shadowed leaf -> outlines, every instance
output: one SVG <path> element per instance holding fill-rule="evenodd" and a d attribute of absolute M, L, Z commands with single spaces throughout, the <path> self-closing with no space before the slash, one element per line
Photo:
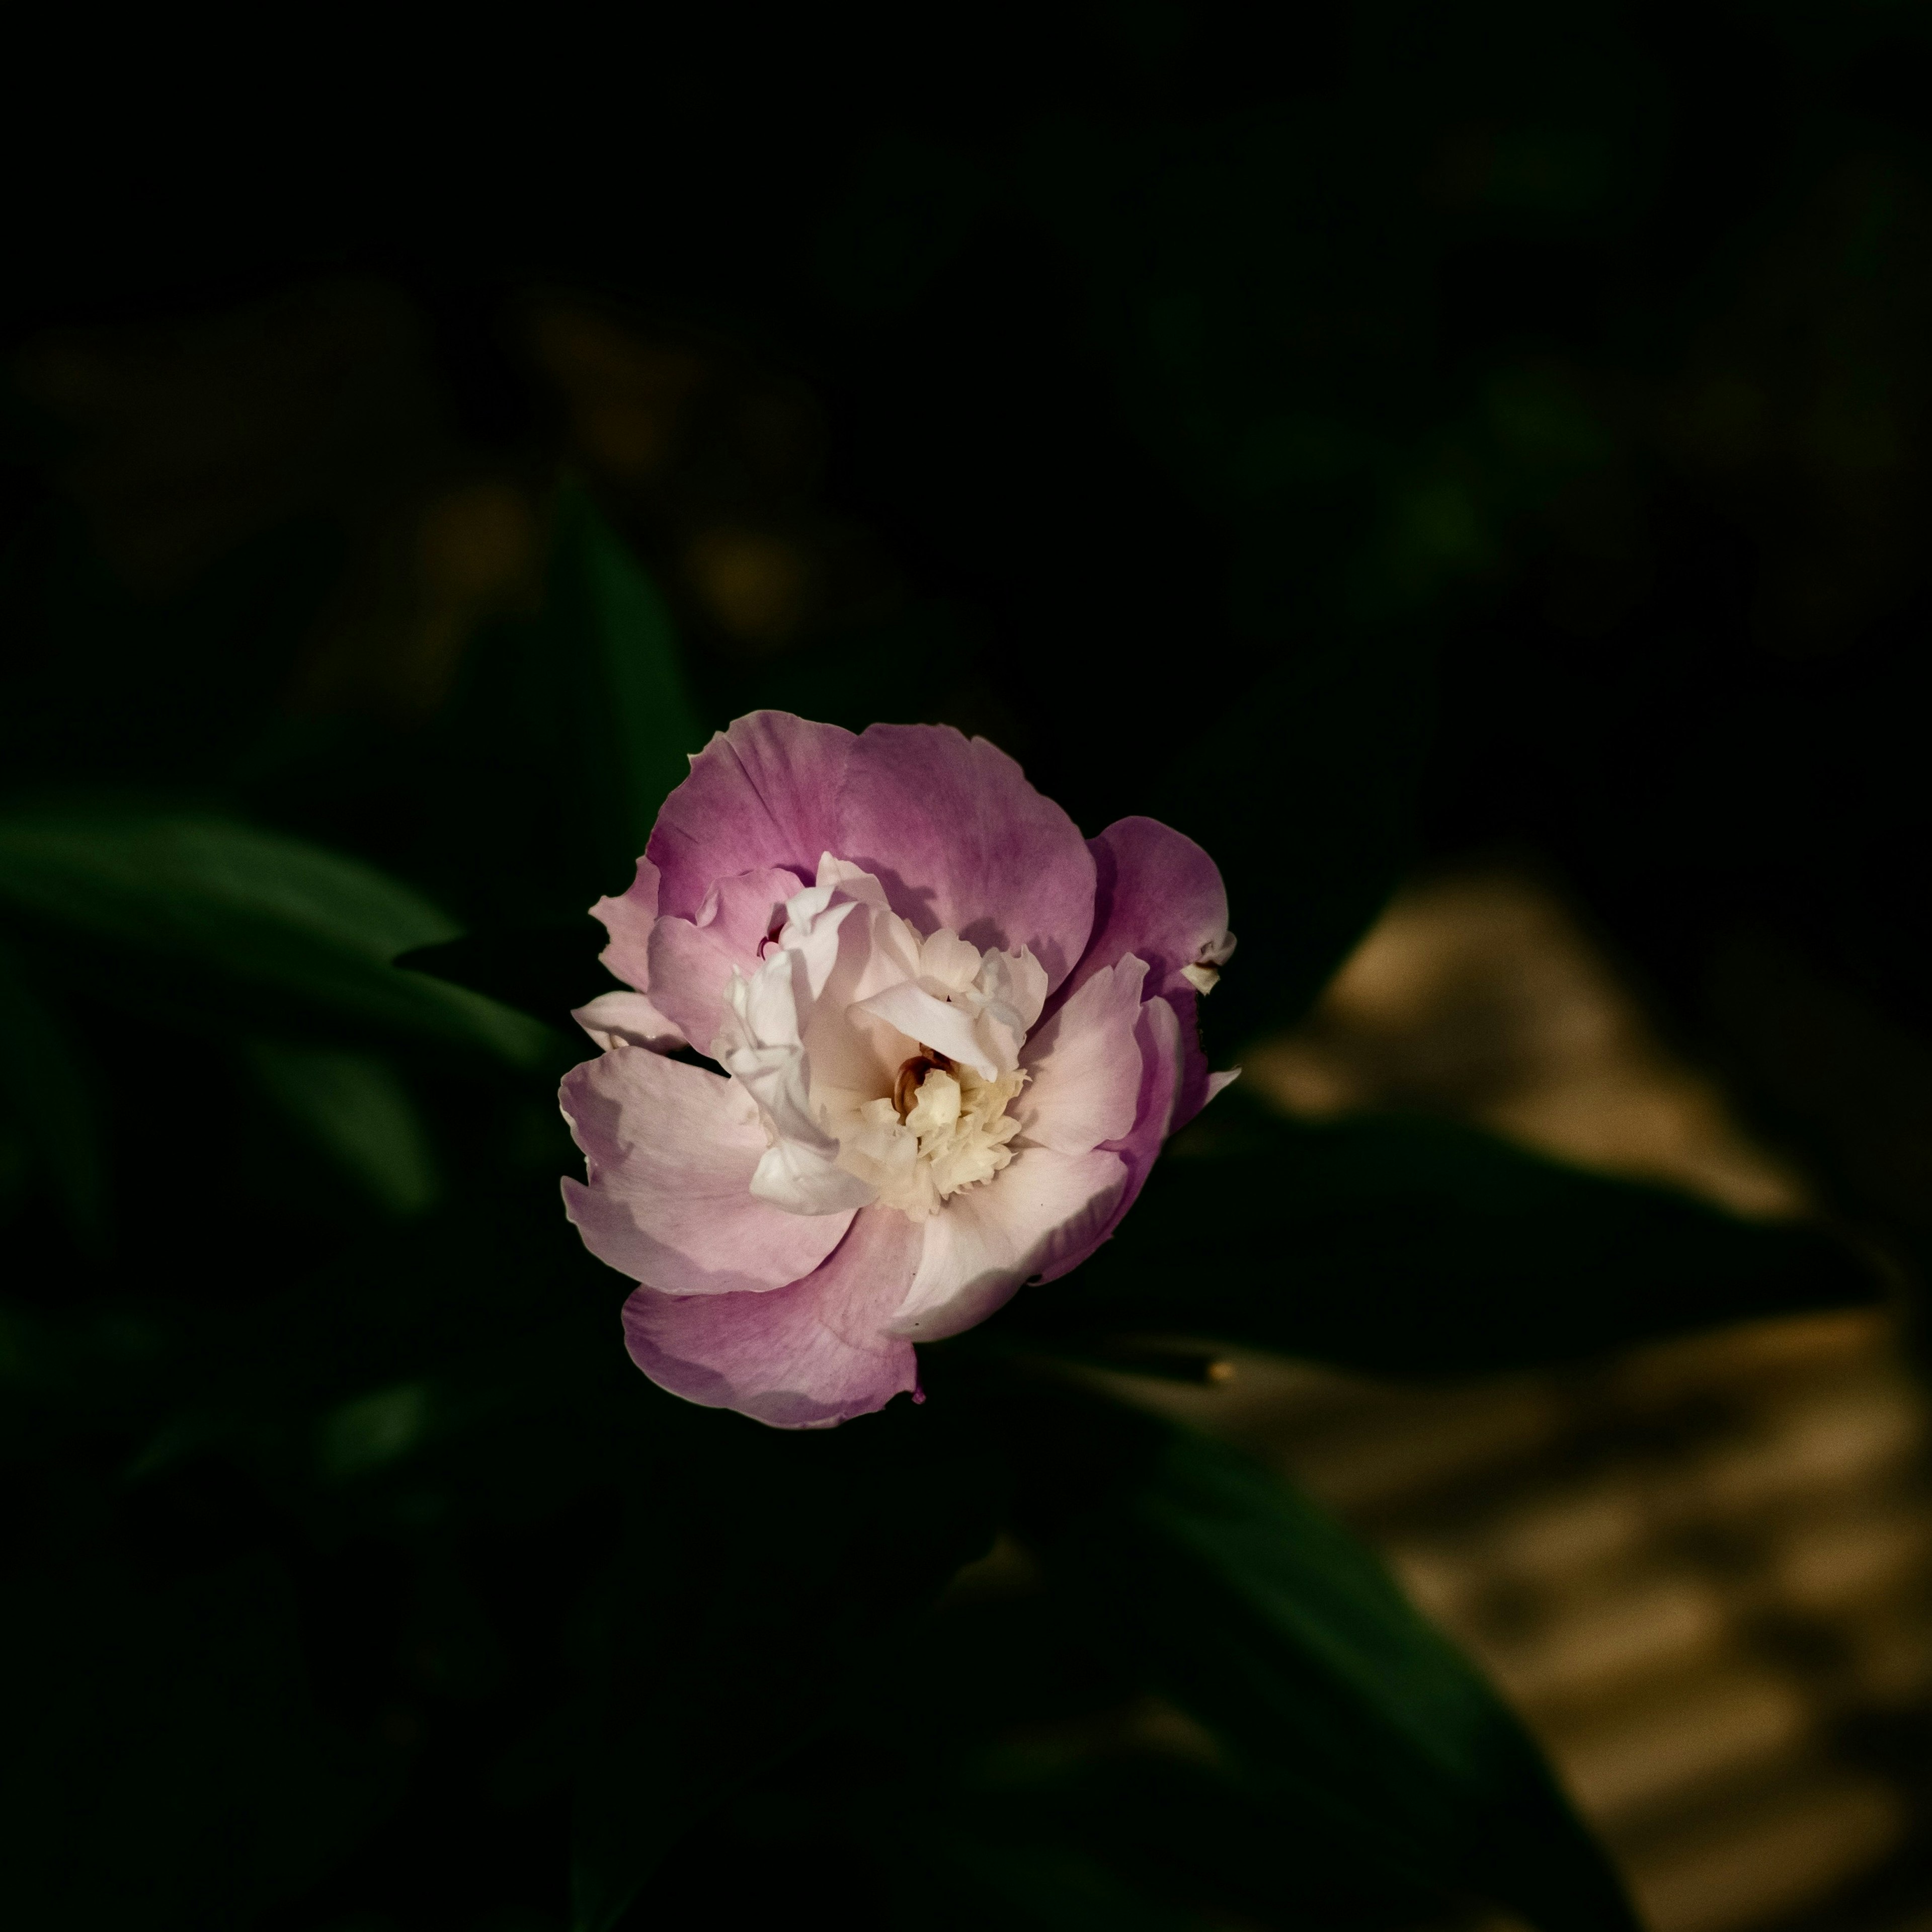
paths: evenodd
<path fill-rule="evenodd" d="M 1409 1606 L 1366 1547 L 1313 1505 L 1226 1448 L 1113 1404 L 1057 1392 L 1023 1402 L 1017 1415 L 1027 1455 L 1018 1481 L 1017 1527 L 1044 1562 L 1051 1582 L 1085 1606 L 1094 1640 L 1120 1652 L 1215 1735 L 1256 1793 L 1324 1828 L 1360 1867 L 1450 1894 L 1486 1898 L 1516 1909 L 1548 1932 L 1629 1932 L 1634 1922 L 1611 1866 L 1562 1800 L 1526 1732 L 1457 1651 Z"/>
<path fill-rule="evenodd" d="M 0 904 L 36 923 L 190 969 L 196 976 L 249 984 L 330 1013 L 484 1051 L 518 1066 L 540 1064 L 551 1036 L 534 1022 L 466 989 L 392 965 L 397 953 L 454 937 L 454 922 L 412 889 L 364 862 L 303 842 L 218 818 L 155 814 L 134 806 L 80 812 L 13 813 L 0 818 Z"/>
<path fill-rule="evenodd" d="M 1021 1295 L 1006 1319 L 1013 1332 L 1065 1339 L 1136 1330 L 1200 1336 L 1385 1372 L 1427 1375 L 1495 1371 L 1562 1360 L 1728 1322 L 1874 1301 L 1880 1285 L 1858 1256 L 1823 1233 L 1806 1227 L 1751 1223 L 1670 1190 L 1572 1170 L 1469 1129 L 1424 1119 L 1369 1118 L 1319 1125 L 1292 1124 L 1229 1094 L 1201 1124 L 1199 1154 L 1164 1159 L 1117 1237 L 1064 1285 Z"/>

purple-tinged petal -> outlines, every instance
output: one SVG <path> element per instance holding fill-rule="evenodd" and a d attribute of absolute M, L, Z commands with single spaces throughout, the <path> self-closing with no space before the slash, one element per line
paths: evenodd
<path fill-rule="evenodd" d="M 658 910 L 659 872 L 647 856 L 638 859 L 634 881 L 620 896 L 602 898 L 590 908 L 591 914 L 604 925 L 610 938 L 599 958 L 612 974 L 640 992 L 649 990 L 647 950 L 650 932 Z"/>
<path fill-rule="evenodd" d="M 1240 1070 L 1211 1073 L 1200 1042 L 1197 994 L 1185 987 L 1180 992 L 1169 994 L 1164 1002 L 1176 1012 L 1180 1029 L 1180 1065 L 1178 1088 L 1168 1131 L 1170 1136 L 1189 1124 L 1216 1095 L 1238 1077 Z"/>
<path fill-rule="evenodd" d="M 567 1178 L 562 1183 L 567 1213 L 593 1254 L 630 1277 L 674 1294 L 710 1294 L 774 1289 L 812 1272 L 844 1236 L 850 1214 L 811 1216 L 790 1214 L 750 1193 L 751 1180 L 766 1144 L 752 1098 L 721 1076 L 622 1044 L 572 1070 L 562 1082 L 560 1104 L 586 1159 L 588 1186 Z"/>
<path fill-rule="evenodd" d="M 1118 1154 L 1101 1150 L 1070 1156 L 1042 1146 L 1018 1151 L 1010 1165 L 985 1185 L 964 1189 L 950 1198 L 939 1214 L 922 1222 L 923 1244 L 911 1286 L 892 1324 L 895 1331 L 924 1342 L 956 1334 L 986 1318 L 1030 1277 L 1054 1278 L 1091 1251 L 1112 1225 L 1127 1172 Z"/>
<path fill-rule="evenodd" d="M 1169 1002 L 1157 998 L 1147 1001 L 1139 1011 L 1136 1031 L 1141 1056 L 1141 1078 L 1132 1130 L 1107 1147 L 1124 1165 L 1124 1186 L 1108 1216 L 1084 1247 L 1070 1245 L 1051 1268 L 1041 1270 L 1042 1282 L 1051 1282 L 1070 1271 L 1112 1234 L 1138 1196 L 1172 1126 L 1183 1078 L 1182 1024 Z"/>
<path fill-rule="evenodd" d="M 1184 1048 L 1193 1031 L 1192 1015 L 1183 1020 L 1170 1000 L 1156 998 L 1142 1006 L 1136 1033 L 1142 1054 L 1142 1076 L 1134 1125 L 1127 1136 L 1106 1144 L 1126 1166 L 1126 1183 L 1107 1220 L 1084 1247 L 1070 1246 L 1040 1278 L 1048 1282 L 1070 1272 L 1112 1234 L 1136 1201 L 1167 1138 L 1236 1078 L 1238 1072 L 1208 1076 L 1197 1046 L 1192 1056 L 1202 1069 L 1198 1087 L 1190 1088 L 1191 1066 Z"/>
<path fill-rule="evenodd" d="M 1125 953 L 1149 962 L 1145 994 L 1165 1000 L 1178 1020 L 1178 1088 L 1166 1132 L 1175 1132 L 1196 1114 L 1215 1090 L 1199 1042 L 1197 987 L 1186 969 L 1225 963 L 1232 949 L 1225 888 L 1211 858 L 1186 836 L 1152 819 L 1136 816 L 1118 820 L 1090 842 L 1096 860 L 1098 884 L 1094 934 L 1070 986 L 1074 988 Z"/>
<path fill-rule="evenodd" d="M 1143 1077 L 1142 1057 L 1136 1038 L 1146 966 L 1130 957 L 1090 976 L 1028 1040 L 1022 1060 L 1032 1077 L 1012 1108 L 1029 1140 L 1064 1154 L 1079 1154 L 1128 1134 L 1134 1126 Z"/>
<path fill-rule="evenodd" d="M 723 1018 L 725 992 L 734 966 L 748 974 L 757 968 L 761 946 L 784 921 L 784 902 L 802 886 L 796 874 L 779 868 L 764 868 L 717 880 L 708 892 L 694 920 L 668 915 L 658 920 L 650 937 L 648 955 L 653 999 L 701 1051 L 709 1051 Z"/>
<path fill-rule="evenodd" d="M 640 1369 L 667 1390 L 703 1406 L 732 1408 L 776 1427 L 826 1427 L 883 1407 L 894 1395 L 916 1388 L 914 1349 L 886 1325 L 903 1295 L 920 1250 L 920 1229 L 898 1210 L 868 1209 L 855 1216 L 842 1244 L 813 1274 L 769 1293 L 676 1297 L 640 1288 L 628 1299 L 623 1313 L 628 1348 Z"/>
<path fill-rule="evenodd" d="M 737 719 L 693 759 L 691 774 L 665 800 L 646 848 L 662 875 L 658 909 L 688 919 L 697 916 L 711 884 L 720 879 L 770 868 L 787 868 L 803 879 L 814 878 L 822 854 L 841 850 L 838 835 L 839 789 L 856 739 L 842 728 L 803 720 L 785 712 L 763 711 Z"/>
<path fill-rule="evenodd" d="M 1182 968 L 1202 961 L 1225 961 L 1230 944 L 1226 890 L 1217 868 L 1205 852 L 1186 836 L 1150 818 L 1132 816 L 1114 822 L 1088 843 L 1096 866 L 1096 914 L 1092 936 L 1071 983 L 1076 987 L 1094 973 L 1130 953 L 1149 964 L 1146 994 L 1194 994 Z"/>
<path fill-rule="evenodd" d="M 946 927 L 980 950 L 1030 949 L 1055 987 L 1066 977 L 1084 950 L 1094 919 L 1094 860 L 1070 818 L 1033 788 L 1016 762 L 982 738 L 968 740 L 950 727 L 872 725 L 856 742 L 847 766 L 840 803 L 840 839 L 829 848 L 879 877 L 896 910 L 924 933 Z"/>
<path fill-rule="evenodd" d="M 614 992 L 599 995 L 573 1012 L 572 1016 L 600 1047 L 607 1049 L 620 1043 L 644 1047 L 658 1052 L 668 1052 L 688 1044 L 685 1034 L 645 994 L 632 992 Z"/>

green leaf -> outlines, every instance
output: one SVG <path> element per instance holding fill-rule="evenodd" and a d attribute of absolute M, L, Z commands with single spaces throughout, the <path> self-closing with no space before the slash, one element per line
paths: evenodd
<path fill-rule="evenodd" d="M 1371 1552 L 1312 1504 L 1226 1448 L 1112 1402 L 1058 1393 L 1022 1397 L 1015 1416 L 1022 1450 L 1015 1520 L 1054 1585 L 1084 1607 L 1094 1641 L 1119 1651 L 1219 1739 L 1244 1779 L 1259 1796 L 1320 1826 L 1358 1860 L 1407 1882 L 1504 1904 L 1550 1932 L 1628 1932 L 1634 1923 L 1612 1868 L 1564 1803 L 1528 1734 L 1460 1653 L 1408 1606 Z"/>
<path fill-rule="evenodd" d="M 598 964 L 598 956 L 609 941 L 609 934 L 586 914 L 568 922 L 483 930 L 398 956 L 395 964 L 407 970 L 424 973 L 472 989 L 518 1010 L 538 1016 L 561 1016 L 617 982 Z"/>
<path fill-rule="evenodd" d="M 465 654 L 459 681 L 424 752 L 431 763 L 416 775 L 424 820 L 417 844 L 424 871 L 474 932 L 554 930 L 584 918 L 596 899 L 626 889 L 664 798 L 683 778 L 706 736 L 687 693 L 669 613 L 648 576 L 580 484 L 566 482 L 555 502 L 542 604 L 534 613 L 485 626 Z M 560 1003 L 543 1010 L 556 1019 L 605 984 L 590 946 Z M 550 997 L 548 970 L 534 981 L 518 970 L 532 992 Z"/>
<path fill-rule="evenodd" d="M 63 1218 L 84 1250 L 98 1255 L 104 1252 L 109 1240 L 109 1201 L 104 1137 L 94 1103 L 92 1082 L 62 1021 L 38 994 L 16 950 L 0 942 L 0 1089 L 40 1166 L 50 1178 Z"/>
<path fill-rule="evenodd" d="M 247 1056 L 259 1080 L 272 1099 L 380 1204 L 398 1215 L 418 1214 L 434 1204 L 442 1189 L 427 1126 L 392 1064 L 377 1054 L 260 1038 L 248 1043 Z"/>
<path fill-rule="evenodd" d="M 1434 674 L 1430 640 L 1418 633 L 1390 632 L 1304 644 L 1173 764 L 1144 808 L 1193 838 L 1214 858 L 1225 878 L 1239 950 L 1202 1015 L 1208 1042 L 1234 1049 L 1264 1026 L 1292 1023 L 1316 998 L 1388 898 L 1410 856 L 1412 806 L 1433 719 Z"/>
<path fill-rule="evenodd" d="M 970 1886 L 987 1852 L 1031 1852 L 1085 1878 L 1083 1892 L 1133 1900 L 1144 1914 L 1186 1910 L 1188 1922 L 1217 1925 L 1292 1925 L 1308 1932 L 1365 1932 L 1448 1922 L 1458 1902 L 1438 1889 L 1400 1882 L 1384 1863 L 1360 1858 L 1358 1846 L 1337 1844 L 1322 1819 L 1265 1798 L 1223 1768 L 1145 1744 L 1126 1748 L 1107 1742 L 1076 1762 L 1016 1777 L 1011 1766 L 974 1766 L 968 1780 L 941 1780 L 928 1774 L 911 1786 L 911 1796 L 929 1810 L 914 1813 L 898 1833 L 934 1870 L 914 1867 L 908 1892 L 920 1898 L 950 1894 L 963 1875 Z M 1034 1726 L 1033 1735 L 1052 1736 L 1064 1754 L 1067 1727 Z"/>
<path fill-rule="evenodd" d="M 580 677 L 580 704 L 587 756 L 610 774 L 610 803 L 628 856 L 641 853 L 664 798 L 688 773 L 688 757 L 701 748 L 705 736 L 686 690 L 670 614 L 656 587 L 580 487 L 572 485 L 562 496 L 548 598 L 547 625 L 559 635 Z"/>
<path fill-rule="evenodd" d="M 610 1932 L 668 1848 L 693 1823 L 755 1775 L 802 1744 L 833 1716 L 856 1679 L 888 1661 L 910 1618 L 991 1540 L 995 1468 L 931 1414 L 899 1403 L 859 1429 L 789 1436 L 712 1412 L 686 1412 L 689 1438 L 676 1466 L 673 1494 L 641 1498 L 607 1599 L 602 1639 L 588 1695 L 604 1733 L 580 1784 L 572 1886 L 578 1932 Z"/>
<path fill-rule="evenodd" d="M 539 1065 L 550 1052 L 553 1035 L 531 1020 L 466 989 L 392 966 L 397 953 L 454 937 L 454 922 L 410 888 L 365 863 L 302 841 L 213 816 L 157 814 L 133 806 L 102 806 L 89 811 L 11 812 L 0 816 L 0 906 L 37 923 L 230 982 L 248 985 L 332 1015 L 487 1052 L 518 1066 Z"/>
<path fill-rule="evenodd" d="M 1287 1121 L 1230 1093 L 1195 1130 L 1200 1151 L 1163 1159 L 1118 1236 L 1064 1286 L 1020 1296 L 1002 1323 L 1006 1331 L 1067 1342 L 1136 1331 L 1190 1335 L 1313 1358 L 1378 1372 L 1440 1374 L 1498 1371 L 1565 1360 L 1728 1322 L 1873 1301 L 1879 1286 L 1859 1258 L 1824 1233 L 1804 1227 L 1750 1222 L 1661 1187 L 1589 1174 L 1519 1150 L 1477 1130 L 1421 1118 L 1365 1118 L 1312 1126 Z"/>
<path fill-rule="evenodd" d="M 909 1928 L 934 1926 L 968 1932 L 992 1926 L 1042 1929 L 1042 1932 L 1211 1932 L 1213 1922 L 1148 1894 L 1102 1862 L 1037 1829 L 990 1828 L 977 1820 L 968 1826 L 953 1820 L 934 1834 L 923 1849 L 926 1859 L 914 1871 L 916 1904 L 894 1923 Z"/>

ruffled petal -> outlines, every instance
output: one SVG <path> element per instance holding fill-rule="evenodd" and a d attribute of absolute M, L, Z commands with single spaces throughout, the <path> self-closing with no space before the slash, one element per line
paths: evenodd
<path fill-rule="evenodd" d="M 604 925 L 610 938 L 599 958 L 610 973 L 640 992 L 649 990 L 647 950 L 651 931 L 658 912 L 660 883 L 658 871 L 647 856 L 638 859 L 634 881 L 621 896 L 601 898 L 590 909 L 591 914 Z"/>
<path fill-rule="evenodd" d="M 1012 1109 L 1028 1139 L 1065 1154 L 1081 1154 L 1130 1133 L 1135 1126 L 1143 1078 L 1142 1056 L 1137 1040 L 1145 963 L 1131 956 L 1090 976 L 1029 1039 L 1022 1059 L 1032 1077 Z"/>
<path fill-rule="evenodd" d="M 840 837 L 826 846 L 880 878 L 895 910 L 926 934 L 945 927 L 981 950 L 1030 949 L 1056 987 L 1082 957 L 1094 922 L 1094 860 L 1073 822 L 1060 807 L 1036 792 L 1015 761 L 983 739 L 968 740 L 951 728 L 871 725 L 854 746 L 846 770 L 840 802 Z"/>
<path fill-rule="evenodd" d="M 872 1209 L 856 1214 L 838 1248 L 812 1274 L 770 1293 L 677 1297 L 641 1288 L 630 1297 L 623 1311 L 627 1346 L 637 1366 L 662 1388 L 694 1403 L 736 1410 L 776 1427 L 826 1427 L 883 1407 L 894 1395 L 916 1389 L 916 1366 L 911 1343 L 886 1327 L 910 1280 L 920 1252 L 920 1230 L 898 1210 Z"/>
<path fill-rule="evenodd" d="M 1096 865 L 1096 903 L 1093 933 L 1072 982 L 1076 987 L 1094 974 L 1130 953 L 1148 962 L 1148 996 L 1194 992 L 1182 969 L 1202 962 L 1220 964 L 1232 950 L 1225 886 L 1211 858 L 1191 839 L 1151 818 L 1132 816 L 1113 823 L 1088 844 Z"/>
<path fill-rule="evenodd" d="M 921 1341 L 941 1339 L 973 1327 L 994 1312 L 1030 1277 L 1052 1278 L 1091 1251 L 1112 1224 L 1127 1171 L 1118 1155 L 1101 1149 L 1075 1156 L 1034 1146 L 1020 1150 L 1009 1166 L 986 1185 L 966 1189 L 951 1197 L 938 1214 L 920 1223 L 924 1241 L 907 1297 L 892 1322 L 894 1331 Z"/>
<path fill-rule="evenodd" d="M 836 947 L 842 926 L 860 908 L 848 901 L 814 915 L 799 944 L 776 948 L 747 975 L 734 971 L 727 986 L 722 1021 L 710 1051 L 757 1108 L 766 1144 L 750 1180 L 751 1192 L 790 1212 L 812 1218 L 867 1205 L 877 1197 L 875 1189 L 840 1166 L 840 1142 L 822 1123 L 812 1100 L 812 1068 L 801 1034 L 800 1009 L 812 1010 L 814 952 Z M 794 916 L 784 928 L 789 940 L 801 922 Z M 812 896 L 802 892 L 792 902 L 795 908 Z"/>
<path fill-rule="evenodd" d="M 844 851 L 837 833 L 840 788 L 856 738 L 842 728 L 803 720 L 788 713 L 763 710 L 737 719 L 693 759 L 691 775 L 665 800 L 646 848 L 662 875 L 657 909 L 686 918 L 695 918 L 712 884 L 721 878 L 780 867 L 811 879 L 824 851 Z"/>
<path fill-rule="evenodd" d="M 718 1075 L 621 1043 L 566 1076 L 559 1099 L 586 1162 L 588 1185 L 567 1178 L 562 1184 L 568 1214 L 593 1254 L 630 1277 L 674 1294 L 707 1294 L 773 1289 L 810 1273 L 840 1241 L 851 1218 L 849 1212 L 812 1216 L 790 1214 L 752 1194 L 750 1184 L 766 1145 L 755 1106 L 748 1094 Z"/>
<path fill-rule="evenodd" d="M 648 944 L 652 998 L 679 1026 L 688 1041 L 708 1052 L 724 1014 L 725 992 L 734 967 L 748 974 L 758 967 L 760 946 L 784 922 L 786 901 L 801 890 L 802 881 L 790 872 L 770 867 L 719 880 L 711 886 L 694 920 L 667 914 L 656 921 Z"/>
<path fill-rule="evenodd" d="M 1142 1071 L 1133 1126 L 1127 1134 L 1106 1145 L 1124 1162 L 1124 1184 L 1108 1216 L 1085 1245 L 1070 1244 L 1040 1276 L 1042 1283 L 1057 1280 L 1077 1266 L 1114 1232 L 1137 1198 L 1169 1132 L 1174 1127 L 1184 1079 L 1182 1024 L 1170 1002 L 1156 998 L 1144 1004 L 1136 1022 L 1136 1040 L 1140 1051 Z"/>
<path fill-rule="evenodd" d="M 910 982 L 902 982 L 856 1003 L 855 1010 L 886 1023 L 914 1042 L 928 1046 L 956 1060 L 973 1065 L 988 1081 L 1004 1070 L 976 1031 L 974 1016 L 966 1010 L 940 1000 Z"/>
<path fill-rule="evenodd" d="M 1179 1090 L 1166 1132 L 1174 1132 L 1197 1114 L 1224 1081 L 1210 1075 L 1198 1041 L 1198 986 L 1212 985 L 1214 969 L 1225 963 L 1234 949 L 1224 885 L 1213 860 L 1190 838 L 1154 820 L 1134 816 L 1114 822 L 1090 843 L 1096 862 L 1098 885 L 1094 934 L 1070 986 L 1076 988 L 1122 955 L 1132 954 L 1149 962 L 1144 994 L 1166 1000 L 1177 1019 Z"/>
<path fill-rule="evenodd" d="M 573 1012 L 572 1016 L 600 1047 L 607 1049 L 620 1043 L 646 1047 L 658 1052 L 668 1052 L 688 1044 L 685 1034 L 646 995 L 639 992 L 614 992 L 600 995 Z"/>

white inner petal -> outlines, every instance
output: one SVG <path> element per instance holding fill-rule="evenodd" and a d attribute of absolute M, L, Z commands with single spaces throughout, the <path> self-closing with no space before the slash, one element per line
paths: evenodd
<path fill-rule="evenodd" d="M 989 1180 L 1010 1163 L 1021 1125 L 1006 1110 L 1027 1080 L 1018 1054 L 1045 1001 L 1047 975 L 1029 951 L 982 952 L 946 928 L 924 935 L 890 910 L 876 879 L 828 853 L 814 883 L 786 902 L 786 923 L 749 974 L 734 970 L 712 1055 L 758 1104 L 769 1144 L 752 1186 L 754 1192 L 797 1214 L 822 1214 L 877 1202 L 924 1219 L 958 1190 Z"/>

